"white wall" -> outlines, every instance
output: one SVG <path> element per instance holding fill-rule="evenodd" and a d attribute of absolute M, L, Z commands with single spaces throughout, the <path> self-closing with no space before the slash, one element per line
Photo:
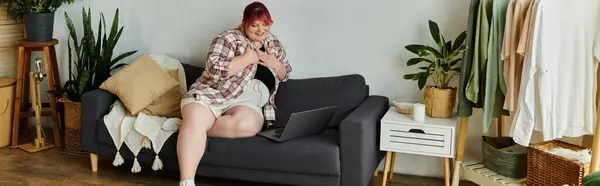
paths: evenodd
<path fill-rule="evenodd" d="M 406 60 L 413 57 L 403 46 L 414 43 L 433 44 L 426 22 L 431 19 L 439 23 L 442 32 L 447 38 L 454 39 L 461 31 L 466 30 L 469 0 L 330 0 L 326 1 L 320 0 L 265 0 L 264 2 L 270 10 L 275 22 L 272 30 L 283 42 L 294 70 L 291 77 L 300 78 L 358 73 L 363 75 L 371 87 L 372 93 L 392 98 L 421 96 L 415 82 L 403 80 L 402 75 L 415 70 L 405 66 Z M 180 0 L 176 1 L 154 0 L 84 0 L 83 2 L 63 7 L 57 12 L 54 36 L 62 41 L 58 49 L 62 81 L 67 80 L 66 46 L 68 34 L 63 15 L 67 11 L 81 32 L 81 6 L 92 7 L 94 29 L 96 29 L 100 11 L 104 13 L 108 22 L 112 20 L 114 9 L 120 8 L 120 20 L 125 29 L 116 53 L 137 49 L 152 53 L 164 53 L 189 64 L 203 65 L 203 59 L 211 39 L 222 30 L 237 26 L 240 21 L 243 8 L 250 0 L 225 1 L 219 0 Z M 394 172 L 409 174 L 433 176 L 442 176 L 442 159 L 420 156 L 398 154 Z M 480 156 L 480 152 L 482 129 L 481 124 L 481 110 L 475 110 L 475 114 L 470 120 L 466 154 L 476 157 Z"/>

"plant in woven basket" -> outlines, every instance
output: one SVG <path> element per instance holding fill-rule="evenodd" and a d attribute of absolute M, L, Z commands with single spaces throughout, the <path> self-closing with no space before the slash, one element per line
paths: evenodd
<path fill-rule="evenodd" d="M 82 12 L 83 20 L 82 24 L 83 28 L 83 33 L 80 42 L 74 24 L 66 12 L 65 13 L 66 24 L 70 33 L 70 37 L 68 40 L 68 60 L 69 78 L 64 85 L 61 90 L 51 92 L 58 96 L 62 97 L 59 101 L 63 102 L 65 109 L 65 150 L 71 154 L 81 154 L 80 144 L 81 106 L 81 98 L 84 93 L 97 89 L 104 81 L 110 77 L 112 71 L 127 64 L 119 62 L 123 59 L 137 52 L 137 51 L 126 52 L 115 57 L 113 57 L 114 50 L 123 32 L 123 27 L 119 27 L 119 11 L 117 8 L 114 17 L 110 31 L 106 29 L 106 22 L 102 13 L 98 26 L 98 35 L 93 32 L 91 21 L 92 17 L 91 12 L 91 7 L 88 11 L 83 7 Z"/>
<path fill-rule="evenodd" d="M 8 18 L 18 22 L 24 19 L 26 30 L 27 40 L 34 42 L 43 42 L 51 40 L 52 38 L 54 22 L 54 14 L 56 10 L 64 4 L 70 4 L 75 2 L 75 0 L 0 0 L 0 6 L 6 7 Z"/>
<path fill-rule="evenodd" d="M 407 80 L 417 81 L 419 89 L 425 88 L 425 97 L 426 113 L 432 117 L 451 117 L 456 97 L 456 87 L 449 87 L 450 80 L 461 71 L 459 63 L 462 59 L 458 56 L 467 49 L 464 43 L 466 36 L 466 30 L 458 35 L 454 41 L 448 40 L 440 33 L 438 24 L 430 19 L 429 24 L 430 33 L 437 46 L 437 48 L 421 44 L 414 44 L 408 45 L 404 48 L 418 56 L 407 61 L 407 66 L 412 66 L 420 64 L 426 64 L 418 68 L 418 72 L 404 75 L 403 78 Z M 425 86 L 430 77 L 436 86 Z"/>

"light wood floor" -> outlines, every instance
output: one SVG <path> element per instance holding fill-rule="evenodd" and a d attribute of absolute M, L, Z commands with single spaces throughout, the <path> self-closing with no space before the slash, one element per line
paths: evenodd
<path fill-rule="evenodd" d="M 99 164 L 99 171 L 93 174 L 90 169 L 89 156 L 85 155 L 79 156 L 68 155 L 64 153 L 59 149 L 53 149 L 34 154 L 30 154 L 19 149 L 7 148 L 0 148 L 0 185 L 5 186 L 36 185 L 118 185 L 178 185 L 178 174 L 174 172 L 163 171 L 155 172 L 149 169 L 142 170 L 142 172 L 135 174 L 130 172 L 131 165 L 125 165 L 121 167 L 113 167 L 111 158 L 101 157 Z M 395 175 L 393 181 L 388 182 L 388 186 L 426 186 L 443 185 L 442 179 L 400 175 Z M 214 178 L 199 177 L 196 179 L 197 185 L 208 186 L 267 185 L 260 183 L 252 183 Z M 381 173 L 372 180 L 372 186 L 381 185 Z M 460 186 L 472 186 L 475 184 L 469 183 L 465 183 Z"/>

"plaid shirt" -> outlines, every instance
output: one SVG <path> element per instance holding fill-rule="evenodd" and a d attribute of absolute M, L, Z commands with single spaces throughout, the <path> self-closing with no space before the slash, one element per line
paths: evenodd
<path fill-rule="evenodd" d="M 221 33 L 212 41 L 207 54 L 206 65 L 206 69 L 203 73 L 190 88 L 185 97 L 192 97 L 198 100 L 213 104 L 220 104 L 227 100 L 233 100 L 242 94 L 243 87 L 246 83 L 254 78 L 258 64 L 249 65 L 249 66 L 228 78 L 227 76 L 230 63 L 233 57 L 243 54 L 250 42 L 239 29 L 230 29 Z M 275 35 L 269 34 L 262 44 L 266 50 L 277 57 L 279 61 L 284 64 L 287 74 L 284 80 L 280 80 L 276 78 L 275 88 L 269 98 L 269 102 L 263 107 L 264 117 L 269 126 L 274 123 L 276 110 L 275 103 L 275 97 L 280 82 L 284 82 L 288 80 L 292 69 L 286 57 L 286 53 L 280 41 Z M 274 76 L 277 77 L 275 72 L 272 70 Z"/>

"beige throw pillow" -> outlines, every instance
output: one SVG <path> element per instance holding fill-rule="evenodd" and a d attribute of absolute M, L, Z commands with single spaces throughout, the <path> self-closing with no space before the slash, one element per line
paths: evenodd
<path fill-rule="evenodd" d="M 181 118 L 181 109 L 180 105 L 183 95 L 180 86 L 176 86 L 160 97 L 140 112 L 148 115 L 165 117 L 172 118 Z M 179 81 L 179 69 L 175 69 L 168 72 L 171 77 Z"/>
<path fill-rule="evenodd" d="M 147 54 L 145 52 L 139 56 L 130 64 L 126 66 L 121 70 L 106 80 L 100 87 L 100 88 L 108 91 L 116 95 L 127 109 L 129 115 L 137 115 L 139 111 L 140 111 L 155 101 L 164 94 L 175 87 L 179 88 L 179 82 L 174 79 L 166 72 Z"/>

